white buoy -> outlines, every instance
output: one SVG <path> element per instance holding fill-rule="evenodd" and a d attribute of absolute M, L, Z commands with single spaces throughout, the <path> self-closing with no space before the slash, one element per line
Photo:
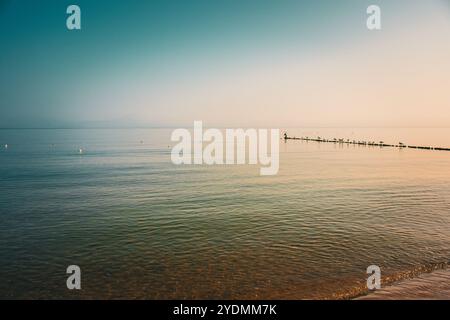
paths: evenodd
<path fill-rule="evenodd" d="M 81 147 L 79 150 L 79 154 L 82 154 L 83 153 L 83 149 Z"/>
<path fill-rule="evenodd" d="M 4 145 L 5 149 L 8 149 L 8 144 L 6 144 Z"/>

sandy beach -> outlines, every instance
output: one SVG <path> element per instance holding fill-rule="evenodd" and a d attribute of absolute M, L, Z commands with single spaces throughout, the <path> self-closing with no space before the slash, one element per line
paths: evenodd
<path fill-rule="evenodd" d="M 368 295 L 356 298 L 356 300 L 450 300 L 450 268 L 439 270 L 429 273 L 422 274 L 415 278 L 402 280 Z"/>

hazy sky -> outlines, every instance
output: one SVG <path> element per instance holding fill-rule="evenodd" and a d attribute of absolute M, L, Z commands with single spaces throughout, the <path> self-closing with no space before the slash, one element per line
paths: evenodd
<path fill-rule="evenodd" d="M 385 0 L 297 1 L 267 0 L 91 1 L 70 0 L 14 1 L 0 0 L 0 127 L 161 126 L 191 126 L 194 120 L 203 120 L 206 126 L 253 126 L 276 127 L 301 126 L 450 126 L 450 0 Z M 382 31 L 369 31 L 366 27 L 366 9 L 371 3 L 380 5 L 382 12 Z M 82 31 L 69 31 L 66 27 L 66 7 L 71 4 L 79 4 L 82 12 Z"/>

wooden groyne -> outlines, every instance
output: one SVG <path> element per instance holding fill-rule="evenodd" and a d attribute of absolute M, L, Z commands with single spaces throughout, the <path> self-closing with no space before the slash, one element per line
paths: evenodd
<path fill-rule="evenodd" d="M 407 145 L 401 142 L 397 144 L 387 144 L 382 141 L 378 142 L 372 141 L 361 141 L 346 139 L 327 139 L 319 137 L 315 138 L 305 137 L 289 137 L 286 132 L 284 135 L 284 140 L 296 140 L 309 141 L 323 143 L 328 143 L 352 145 L 369 146 L 381 147 L 402 148 L 418 149 L 425 150 L 446 151 L 450 151 L 450 148 L 423 146 Z"/>

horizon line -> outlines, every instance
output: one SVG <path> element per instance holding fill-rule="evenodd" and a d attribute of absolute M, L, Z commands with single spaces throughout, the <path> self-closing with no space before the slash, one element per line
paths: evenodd
<path fill-rule="evenodd" d="M 64 126 L 58 127 L 0 127 L 0 130 L 87 130 L 91 129 L 100 130 L 125 129 L 123 130 L 142 129 L 165 129 L 182 128 L 187 126 L 179 126 L 170 125 L 166 126 L 125 126 L 95 127 L 97 126 L 89 127 L 73 127 L 69 126 L 65 127 Z M 313 126 L 307 125 L 309 126 L 289 126 L 285 127 L 279 126 L 280 129 L 300 129 L 304 128 L 309 129 L 316 129 L 339 128 L 346 128 L 350 129 L 352 128 L 369 129 L 386 128 L 399 129 L 403 128 L 406 129 L 410 128 L 425 129 L 450 129 L 450 126 Z M 252 128 L 251 126 L 207 126 L 204 128 L 212 128 L 212 127 L 221 129 L 232 128 Z M 256 126 L 254 128 L 269 128 L 266 126 Z"/>

